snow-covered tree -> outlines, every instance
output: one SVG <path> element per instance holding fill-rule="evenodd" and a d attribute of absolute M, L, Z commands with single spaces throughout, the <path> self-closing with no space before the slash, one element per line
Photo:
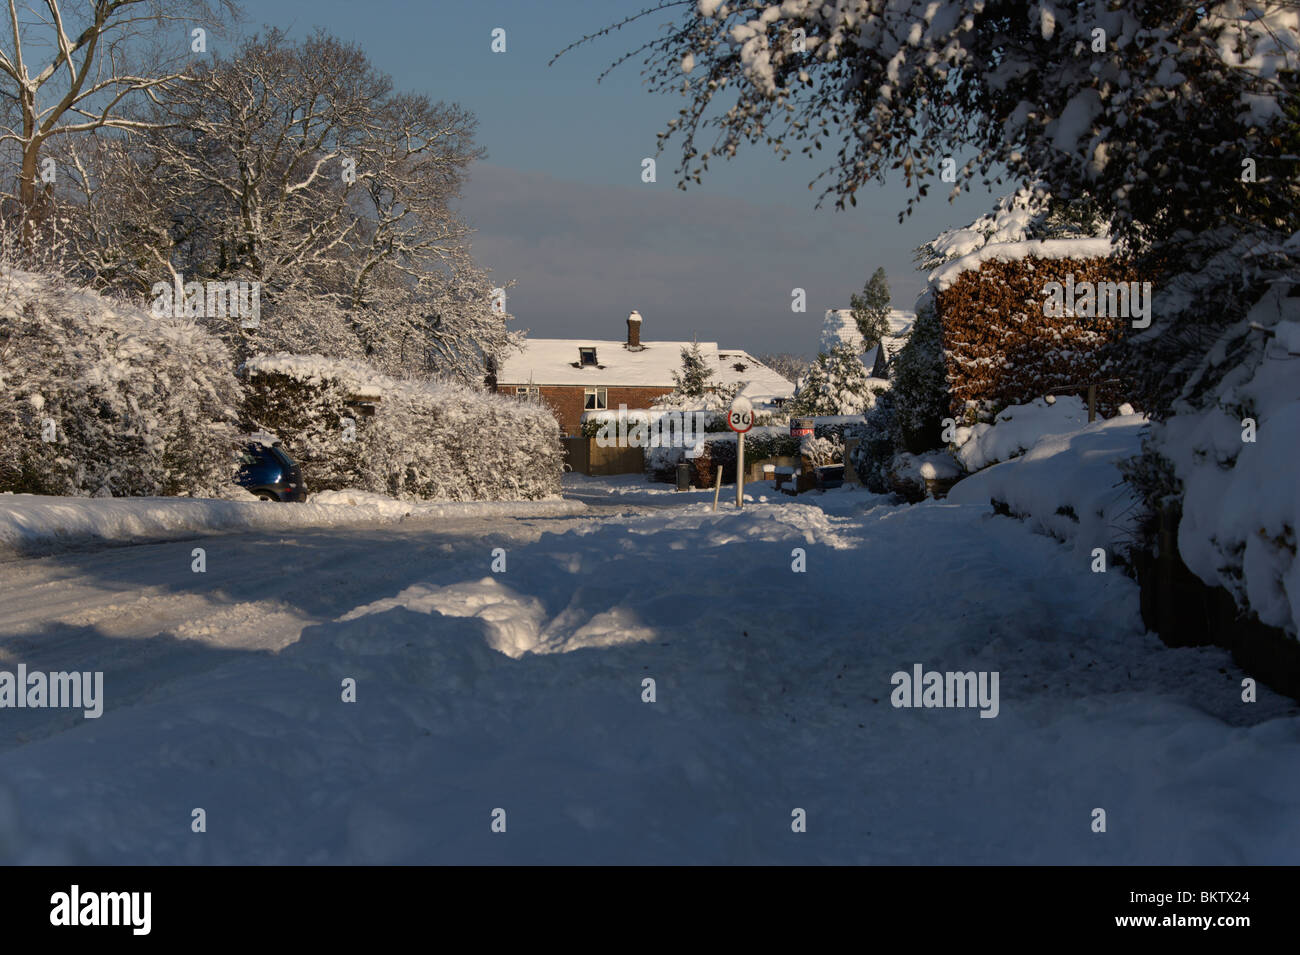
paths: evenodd
<path fill-rule="evenodd" d="M 923 198 L 946 165 L 956 173 L 954 192 L 968 188 L 978 175 L 987 185 L 1007 171 L 1020 183 L 1045 180 L 1062 200 L 1093 196 L 1118 235 L 1163 238 L 1231 219 L 1279 224 L 1294 217 L 1300 178 L 1294 175 L 1294 157 L 1277 135 L 1300 56 L 1300 12 L 1288 0 L 1217 0 L 1197 5 L 1178 0 L 992 3 L 981 0 L 844 0 L 839 3 L 701 0 L 654 6 L 592 35 L 606 36 L 629 22 L 667 10 L 676 16 L 661 32 L 617 62 L 643 54 L 652 89 L 683 94 L 687 102 L 660 136 L 681 138 L 680 184 L 699 179 L 713 157 L 731 157 L 744 144 L 766 143 L 784 157 L 797 148 L 809 155 L 830 145 L 823 196 L 854 205 L 857 190 L 897 169 L 909 188 L 908 211 Z M 1257 171 L 1255 184 L 1243 179 L 1247 159 Z"/>
<path fill-rule="evenodd" d="M 828 353 L 821 353 L 804 378 L 799 382 L 798 389 L 789 406 L 790 413 L 796 415 L 854 415 L 863 413 L 874 403 L 876 391 L 859 355 L 849 345 L 837 345 Z"/>
<path fill-rule="evenodd" d="M 697 342 L 681 349 L 681 369 L 673 372 L 674 387 L 672 391 L 655 400 L 651 405 L 657 409 L 708 410 L 720 410 L 729 406 L 741 387 L 740 382 L 729 385 L 711 383 L 713 373 Z"/>
<path fill-rule="evenodd" d="M 942 345 L 941 328 L 931 300 L 927 297 L 918 303 L 917 314 L 909 340 L 893 359 L 891 386 L 893 414 L 890 419 L 898 449 L 918 453 L 937 447 L 940 443 L 941 420 L 949 408 Z"/>
<path fill-rule="evenodd" d="M 891 305 L 891 298 L 886 271 L 879 267 L 864 286 L 862 293 L 851 295 L 850 304 L 854 319 L 862 336 L 864 347 L 869 348 L 882 342 L 890 330 L 889 318 Z"/>
<path fill-rule="evenodd" d="M 799 380 L 809 370 L 811 363 L 805 356 L 788 353 L 768 353 L 759 356 L 759 361 L 793 383 Z"/>
<path fill-rule="evenodd" d="M 268 351 L 327 352 L 339 357 L 365 360 L 394 373 L 450 376 L 481 383 L 487 356 L 501 356 L 515 345 L 502 298 L 470 256 L 468 225 L 451 209 L 469 165 L 483 153 L 474 143 L 475 118 L 463 108 L 395 91 L 389 78 L 374 68 L 360 49 L 319 32 L 296 43 L 276 30 L 245 40 L 230 57 L 216 57 L 196 70 L 196 82 L 169 89 L 150 114 L 151 129 L 131 143 L 85 152 L 70 183 L 84 194 L 68 200 L 69 219 L 84 223 L 77 259 L 99 284 L 144 295 L 160 280 L 260 282 L 262 314 L 257 328 L 214 316 L 206 318 L 240 358 Z"/>
<path fill-rule="evenodd" d="M 99 130 L 138 131 L 152 126 L 135 109 L 148 98 L 192 81 L 190 28 L 212 31 L 220 26 L 219 16 L 232 14 L 235 5 L 227 0 L 46 0 L 28 5 L 10 1 L 0 36 L 0 139 L 13 187 L 8 218 L 19 221 L 27 241 L 34 239 L 34 229 L 48 210 L 52 181 L 42 168 L 48 145 Z"/>
<path fill-rule="evenodd" d="M 709 389 L 709 380 L 712 376 L 712 372 L 702 355 L 698 343 L 681 350 L 682 370 L 673 372 L 674 386 L 674 394 L 683 398 L 702 398 Z"/>
<path fill-rule="evenodd" d="M 929 271 L 990 244 L 1040 239 L 1103 237 L 1108 235 L 1108 225 L 1100 215 L 1095 200 L 1085 196 L 1068 202 L 1052 196 L 1045 183 L 1038 182 L 1023 187 L 997 201 L 994 209 L 963 228 L 947 230 L 916 249 L 914 258 L 919 269 Z"/>

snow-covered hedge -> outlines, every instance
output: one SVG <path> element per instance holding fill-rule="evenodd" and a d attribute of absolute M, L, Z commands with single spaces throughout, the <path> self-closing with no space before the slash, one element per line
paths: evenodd
<path fill-rule="evenodd" d="M 0 277 L 0 490 L 69 496 L 214 495 L 228 487 L 233 471 L 239 389 L 225 345 L 188 319 L 155 318 L 141 308 L 68 286 L 51 276 L 4 269 Z"/>
<path fill-rule="evenodd" d="M 361 363 L 310 356 L 279 354 L 253 357 L 240 368 L 248 394 L 245 427 L 275 433 L 303 464 L 305 481 L 311 491 L 354 487 L 409 499 L 438 500 L 535 500 L 559 493 L 562 455 L 557 422 L 548 407 L 447 382 L 425 382 L 387 378 Z M 367 402 L 375 407 L 373 417 L 359 412 Z"/>
<path fill-rule="evenodd" d="M 1292 278 L 1274 283 L 1242 320 L 1225 330 L 1184 388 L 1171 417 L 1153 427 L 1150 449 L 1170 462 L 1183 491 L 1177 548 L 1184 562 L 1203 582 L 1225 586 L 1241 606 L 1254 611 L 1263 623 L 1300 634 L 1300 563 L 1296 559 L 1300 504 L 1300 299 L 1287 294 L 1296 287 Z"/>
<path fill-rule="evenodd" d="M 959 415 L 973 403 L 995 409 L 1068 387 L 1098 384 L 1098 406 L 1110 417 L 1129 396 L 1125 388 L 1111 380 L 1119 376 L 1108 349 L 1134 327 L 1150 322 L 1151 275 L 1140 275 L 1134 266 L 1112 256 L 1109 239 L 1081 238 L 990 244 L 940 267 L 930 275 L 931 296 L 939 324 L 948 407 L 946 414 Z M 1060 307 L 1049 308 L 1048 286 L 1056 283 Z M 1076 308 L 1068 298 L 1076 287 L 1087 290 Z"/>

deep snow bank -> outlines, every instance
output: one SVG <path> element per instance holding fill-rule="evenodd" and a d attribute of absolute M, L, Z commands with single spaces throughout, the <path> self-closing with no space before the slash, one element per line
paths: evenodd
<path fill-rule="evenodd" d="M 1024 454 L 985 469 L 958 483 L 948 494 L 950 503 L 990 505 L 991 500 L 1006 504 L 1014 515 L 1029 518 L 1035 528 L 1074 545 L 1076 552 L 1090 552 L 1094 548 L 1123 553 L 1134 532 L 1140 504 L 1133 490 L 1124 482 L 1117 465 L 1139 453 L 1146 417 L 1132 414 L 1094 422 L 1078 429 L 1039 437 Z M 1019 444 L 1025 437 L 1017 427 L 1006 443 L 991 441 L 970 458 L 982 457 L 1008 450 L 998 444 Z M 988 432 L 989 439 L 1001 429 L 1000 423 Z"/>

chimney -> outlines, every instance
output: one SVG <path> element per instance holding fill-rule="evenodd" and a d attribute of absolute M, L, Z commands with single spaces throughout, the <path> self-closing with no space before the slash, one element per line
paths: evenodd
<path fill-rule="evenodd" d="M 627 321 L 627 340 L 626 347 L 630 350 L 638 351 L 642 348 L 640 336 L 642 317 L 638 311 L 634 310 L 629 314 Z"/>

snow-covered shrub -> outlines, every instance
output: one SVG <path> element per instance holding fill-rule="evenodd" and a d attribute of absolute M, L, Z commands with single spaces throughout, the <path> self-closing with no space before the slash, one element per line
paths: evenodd
<path fill-rule="evenodd" d="M 814 467 L 818 467 L 842 463 L 844 446 L 843 439 L 835 435 L 824 437 L 815 434 L 803 436 L 800 447 L 800 454 Z"/>
<path fill-rule="evenodd" d="M 994 509 L 1029 522 L 1036 530 L 1071 544 L 1080 562 L 1092 560 L 1093 548 L 1103 548 L 1111 561 L 1128 562 L 1140 506 L 1134 489 L 1121 480 L 1120 463 L 1134 455 L 1148 422 L 1143 416 L 1129 413 L 1087 424 L 1085 414 L 1082 421 L 1074 414 L 1072 426 L 1066 428 L 1060 420 L 1033 437 L 1033 429 L 1018 428 L 1015 421 L 1000 422 L 988 434 L 1006 429 L 1011 440 L 1002 447 L 1008 449 L 1026 439 L 1029 448 L 1006 461 L 963 479 L 947 496 L 952 503 L 986 507 L 993 502 Z"/>
<path fill-rule="evenodd" d="M 1300 563 L 1296 560 L 1300 507 L 1300 365 L 1300 297 L 1295 297 L 1294 264 L 1264 274 L 1269 283 L 1245 316 L 1223 331 L 1183 387 L 1170 415 L 1154 426 L 1139 473 L 1147 478 L 1146 493 L 1172 496 L 1183 490 L 1177 548 L 1185 564 L 1206 584 L 1224 586 L 1242 607 L 1253 611 L 1263 623 L 1300 634 Z M 1300 252 L 1300 237 L 1291 241 Z"/>
<path fill-rule="evenodd" d="M 0 273 L 0 375 L 4 398 L 0 418 L 0 490 L 76 496 L 213 495 L 227 489 L 234 472 L 237 410 L 241 395 L 224 345 L 189 319 L 156 318 L 139 307 L 67 285 L 48 275 L 6 270 Z"/>
<path fill-rule="evenodd" d="M 246 405 L 248 427 L 274 431 L 304 463 L 304 478 L 313 491 L 351 486 L 399 497 L 432 500 L 530 500 L 558 494 L 562 457 L 558 426 L 549 408 L 537 402 L 523 402 L 451 382 L 425 382 L 387 378 L 362 364 L 312 356 L 280 355 L 254 357 L 241 368 L 252 395 L 271 394 L 284 378 L 295 380 L 310 396 L 297 404 L 258 398 Z M 369 401 L 376 409 L 372 417 L 358 414 L 352 409 Z M 352 427 L 346 427 L 341 418 L 351 418 Z M 278 430 L 266 426 L 269 421 L 278 422 Z"/>
<path fill-rule="evenodd" d="M 1112 256 L 1112 244 L 1104 238 L 1042 240 L 987 245 L 932 272 L 930 288 L 941 332 L 950 415 L 957 416 L 970 401 L 991 403 L 995 409 L 1075 386 L 1098 384 L 1098 407 L 1109 417 L 1131 396 L 1116 380 L 1119 376 L 1111 353 L 1130 329 L 1130 322 L 1151 321 L 1151 292 L 1159 283 L 1156 277 Z M 1055 298 L 1048 297 L 1049 283 L 1057 283 Z"/>
<path fill-rule="evenodd" d="M 267 432 L 279 438 L 303 468 L 309 490 L 356 488 L 374 489 L 381 481 L 377 474 L 367 472 L 372 442 L 359 438 L 365 420 L 353 400 L 353 391 L 336 377 L 321 373 L 309 374 L 302 366 L 290 367 L 277 361 L 255 357 L 239 369 L 245 383 L 244 423 L 246 430 Z"/>
<path fill-rule="evenodd" d="M 893 397 L 892 422 L 896 444 L 916 454 L 940 445 L 941 421 L 947 414 L 949 400 L 941 341 L 941 330 L 931 296 L 927 295 L 918 303 L 916 320 L 907 343 L 893 359 L 891 387 Z"/>
<path fill-rule="evenodd" d="M 1075 396 L 1052 397 L 1046 396 L 1022 405 L 1011 406 L 1001 411 L 991 423 L 977 423 L 971 426 L 956 428 L 952 444 L 956 459 L 967 472 L 973 472 L 1024 453 L 1045 436 L 1075 431 L 1087 424 L 1087 409 L 1083 400 Z M 1122 413 L 1131 413 L 1131 408 L 1125 405 Z"/>
<path fill-rule="evenodd" d="M 993 211 L 980 217 L 966 227 L 948 230 L 916 249 L 915 258 L 919 268 L 927 272 L 977 251 L 985 246 L 1039 239 L 1106 237 L 1110 229 L 1092 199 L 1084 198 L 1067 201 L 1053 197 L 1044 182 L 1033 182 L 998 200 Z"/>
<path fill-rule="evenodd" d="M 678 463 L 685 459 L 687 449 L 681 447 L 661 446 L 644 449 L 644 471 L 653 480 L 659 482 L 671 482 L 675 480 L 676 467 Z"/>
<path fill-rule="evenodd" d="M 887 481 L 890 489 L 909 501 L 917 502 L 928 497 L 943 497 L 949 488 L 961 478 L 961 469 L 948 451 L 940 449 L 917 454 L 902 452 L 894 457 L 887 470 Z"/>
<path fill-rule="evenodd" d="M 726 435 L 718 434 L 705 439 L 702 443 L 696 456 L 691 460 L 693 481 L 695 487 L 712 487 L 716 480 L 716 469 L 721 468 L 723 484 L 735 482 L 737 458 L 737 443 L 735 434 L 730 432 Z M 751 457 L 747 441 L 747 457 Z"/>
<path fill-rule="evenodd" d="M 801 439 L 788 433 L 788 429 L 776 428 L 765 429 L 757 426 L 746 435 L 746 460 L 760 460 L 779 457 L 794 457 L 800 454 Z"/>
<path fill-rule="evenodd" d="M 890 463 L 897 450 L 896 439 L 899 427 L 895 407 L 896 393 L 891 389 L 881 394 L 873 408 L 866 414 L 864 424 L 846 432 L 845 437 L 858 437 L 858 444 L 854 447 L 851 462 L 855 472 L 866 488 L 874 493 L 887 493 L 890 489 L 887 475 Z"/>

